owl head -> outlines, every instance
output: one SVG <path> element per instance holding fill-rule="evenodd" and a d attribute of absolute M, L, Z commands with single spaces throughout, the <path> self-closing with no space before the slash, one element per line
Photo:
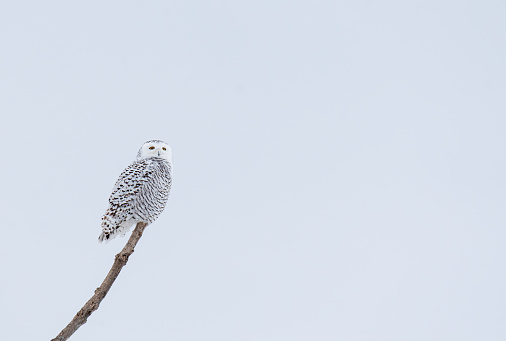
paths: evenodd
<path fill-rule="evenodd" d="M 151 140 L 144 143 L 140 149 L 137 155 L 137 159 L 141 159 L 153 157 L 157 157 L 165 159 L 172 163 L 172 150 L 168 144 L 160 140 Z"/>

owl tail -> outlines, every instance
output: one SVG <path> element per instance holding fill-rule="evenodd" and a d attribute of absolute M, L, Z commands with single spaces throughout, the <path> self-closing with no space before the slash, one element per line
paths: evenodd
<path fill-rule="evenodd" d="M 108 242 L 112 239 L 119 235 L 123 237 L 130 230 L 132 226 L 136 222 L 132 219 L 130 219 L 125 222 L 111 229 L 110 227 L 108 228 L 104 228 L 98 239 L 99 242 L 104 242 L 102 241 Z"/>
<path fill-rule="evenodd" d="M 99 242 L 103 242 L 105 241 L 106 243 L 113 239 L 119 235 L 124 236 L 126 232 L 126 230 L 124 226 L 120 225 L 118 228 L 110 230 L 105 231 L 105 230 L 101 233 L 98 239 Z"/>
<path fill-rule="evenodd" d="M 115 234 L 108 231 L 107 232 L 103 231 L 98 238 L 99 243 L 100 242 L 104 242 L 105 240 L 106 244 L 108 242 L 116 236 L 113 235 Z"/>

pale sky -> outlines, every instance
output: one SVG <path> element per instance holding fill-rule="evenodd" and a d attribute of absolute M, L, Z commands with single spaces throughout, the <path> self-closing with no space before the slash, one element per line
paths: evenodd
<path fill-rule="evenodd" d="M 57 335 L 100 285 L 126 238 L 99 245 L 100 221 L 115 181 L 145 140 L 160 139 L 171 144 L 174 155 L 173 189 L 165 212 L 148 228 L 102 305 L 70 340 L 271 341 L 401 341 L 506 340 L 505 210 L 506 76 L 506 1 L 200 1 L 134 2 L 4 1 L 0 6 L 0 140 L 4 156 L 0 174 L 3 179 L 0 209 L 3 216 L 0 294 L 1 339 L 9 340 L 49 340 Z"/>

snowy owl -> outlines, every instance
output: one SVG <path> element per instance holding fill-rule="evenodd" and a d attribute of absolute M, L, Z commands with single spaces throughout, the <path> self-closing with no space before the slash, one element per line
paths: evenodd
<path fill-rule="evenodd" d="M 133 226 L 140 222 L 151 223 L 156 220 L 163 210 L 167 202 L 172 182 L 172 152 L 170 146 L 161 140 L 152 140 L 144 143 L 140 149 L 134 162 L 122 172 L 114 187 L 109 200 L 109 207 L 102 219 L 102 232 L 99 238 L 100 243 L 114 238 L 119 234 L 124 235 Z"/>

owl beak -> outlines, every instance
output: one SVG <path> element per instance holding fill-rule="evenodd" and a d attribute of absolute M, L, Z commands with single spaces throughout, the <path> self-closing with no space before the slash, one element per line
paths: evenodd
<path fill-rule="evenodd" d="M 160 151 L 158 151 L 158 156 L 160 156 Z"/>

